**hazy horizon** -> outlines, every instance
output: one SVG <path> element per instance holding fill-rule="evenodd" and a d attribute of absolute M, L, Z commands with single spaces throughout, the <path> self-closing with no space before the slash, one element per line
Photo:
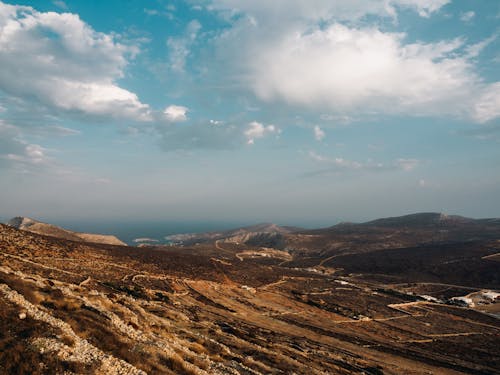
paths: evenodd
<path fill-rule="evenodd" d="M 344 222 L 360 223 L 387 217 L 393 217 L 409 215 L 424 212 L 409 212 L 400 214 L 373 217 L 356 220 L 348 220 L 340 218 L 333 218 L 329 221 L 305 221 L 301 220 L 281 222 L 269 220 L 230 220 L 226 221 L 212 220 L 179 220 L 159 219 L 155 220 L 149 219 L 138 220 L 133 218 L 116 220 L 109 218 L 105 219 L 85 218 L 60 218 L 38 217 L 27 215 L 0 216 L 0 222 L 4 223 L 16 216 L 24 216 L 47 223 L 59 226 L 72 231 L 92 233 L 111 234 L 116 236 L 130 245 L 135 245 L 134 240 L 138 238 L 146 238 L 155 239 L 164 242 L 165 237 L 173 234 L 198 233 L 229 230 L 264 223 L 273 223 L 282 226 L 293 226 L 306 229 L 315 229 L 326 228 Z M 474 219 L 489 218 L 498 218 L 498 216 L 490 217 L 470 217 Z M 440 212 L 449 215 L 457 215 L 456 213 Z M 440 211 L 427 211 L 431 213 Z"/>

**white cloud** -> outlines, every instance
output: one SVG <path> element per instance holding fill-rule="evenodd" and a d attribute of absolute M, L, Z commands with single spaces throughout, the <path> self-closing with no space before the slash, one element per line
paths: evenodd
<path fill-rule="evenodd" d="M 18 127 L 8 124 L 0 120 L 0 167 L 15 168 L 25 171 L 31 168 L 47 166 L 51 163 L 51 158 L 47 156 L 47 150 L 38 144 L 32 144 L 25 141 L 21 138 L 21 133 Z"/>
<path fill-rule="evenodd" d="M 249 123 L 247 128 L 244 133 L 244 134 L 247 139 L 247 144 L 254 144 L 255 139 L 266 137 L 264 136 L 275 133 L 279 133 L 279 130 L 273 125 L 264 125 L 261 123 L 254 121 Z"/>
<path fill-rule="evenodd" d="M 480 96 L 477 100 L 475 104 L 473 113 L 473 117 L 476 121 L 480 123 L 484 123 L 493 119 L 500 117 L 500 82 L 487 86 L 483 91 Z"/>
<path fill-rule="evenodd" d="M 396 17 L 397 8 L 404 8 L 416 10 L 420 16 L 427 17 L 432 13 L 437 11 L 451 0 L 387 0 L 383 1 L 377 0 L 275 0 L 272 1 L 264 0 L 255 0 L 251 1 L 243 0 L 212 0 L 212 6 L 218 9 L 234 12 L 241 12 L 249 14 L 255 17 L 255 23 L 265 18 L 270 19 L 278 17 L 285 20 L 291 21 L 299 19 L 312 20 L 326 20 L 330 19 L 345 20 L 359 19 L 366 15 L 374 15 Z M 277 23 L 276 27 L 281 27 Z"/>
<path fill-rule="evenodd" d="M 313 151 L 309 151 L 309 157 L 313 160 L 317 162 L 324 163 L 337 167 L 341 169 L 362 169 L 370 167 L 376 167 L 377 164 L 370 165 L 362 163 L 355 161 L 345 159 L 340 157 L 332 158 L 325 157 L 318 154 Z"/>
<path fill-rule="evenodd" d="M 265 125 L 256 121 L 243 125 L 225 120 L 207 120 L 205 121 L 189 121 L 181 125 L 174 124 L 167 126 L 158 123 L 153 129 L 160 138 L 160 145 L 163 150 L 168 151 L 191 150 L 195 149 L 216 150 L 226 150 L 238 148 L 245 144 L 249 145 L 254 144 L 257 139 L 261 139 L 267 136 L 280 134 L 281 130 L 274 125 Z"/>
<path fill-rule="evenodd" d="M 314 136 L 317 141 L 322 141 L 324 138 L 326 134 L 325 133 L 320 127 L 316 125 L 313 130 L 314 130 Z"/>
<path fill-rule="evenodd" d="M 373 171 L 380 170 L 378 171 L 395 170 L 402 170 L 407 172 L 412 170 L 419 165 L 420 161 L 416 159 L 408 159 L 400 158 L 388 164 L 386 164 L 369 159 L 365 162 L 351 160 L 340 157 L 331 158 L 320 155 L 313 151 L 310 151 L 308 155 L 310 159 L 318 163 L 329 166 L 329 170 L 369 170 Z"/>
<path fill-rule="evenodd" d="M 155 16 L 160 15 L 160 12 L 158 10 L 154 9 L 144 8 L 143 10 L 145 14 L 149 15 L 150 16 Z"/>
<path fill-rule="evenodd" d="M 233 26 L 220 35 L 216 41 L 219 61 L 228 62 L 227 75 L 244 87 L 254 92 L 261 101 L 272 103 L 283 102 L 289 105 L 345 117 L 384 114 L 420 116 L 449 116 L 469 118 L 475 113 L 476 99 L 491 90 L 490 85 L 479 75 L 476 58 L 491 39 L 472 45 L 467 45 L 465 40 L 460 38 L 435 42 L 409 42 L 405 33 L 385 32 L 366 21 L 356 22 L 365 15 L 396 16 L 399 8 L 411 8 L 426 18 L 450 1 L 420 1 L 414 0 L 382 1 L 278 0 L 274 1 L 214 0 L 216 9 L 226 9 L 230 14 L 241 13 L 239 17 L 228 16 Z"/>
<path fill-rule="evenodd" d="M 173 105 L 169 105 L 171 106 L 166 107 L 163 113 L 164 113 L 165 118 L 170 122 L 182 122 L 187 120 L 187 116 L 188 108 L 183 106 Z"/>
<path fill-rule="evenodd" d="M 67 4 L 64 1 L 60 0 L 54 0 L 52 3 L 58 7 L 64 10 L 67 10 L 68 8 Z"/>
<path fill-rule="evenodd" d="M 115 81 L 123 76 L 129 58 L 138 51 L 134 48 L 117 43 L 111 35 L 96 32 L 76 15 L 68 13 L 39 12 L 30 7 L 8 5 L 0 2 L 0 79 L 0 89 L 12 96 L 23 98 L 35 98 L 40 102 L 49 107 L 92 115 L 140 120 L 150 120 L 150 111 L 147 105 L 140 102 L 136 94 L 118 86 Z"/>
<path fill-rule="evenodd" d="M 253 50 L 254 58 L 248 69 L 248 83 L 263 101 L 283 100 L 295 105 L 324 108 L 340 112 L 379 112 L 421 114 L 434 114 L 438 113 L 459 114 L 464 110 L 456 104 L 469 100 L 470 88 L 478 85 L 479 80 L 473 72 L 470 60 L 456 53 L 463 43 L 459 40 L 430 44 L 413 43 L 405 45 L 401 34 L 385 33 L 375 29 L 354 29 L 337 23 L 325 29 L 305 34 L 291 34 L 271 45 L 261 45 Z"/>
<path fill-rule="evenodd" d="M 421 17 L 429 17 L 432 13 L 436 12 L 445 5 L 451 2 L 451 0 L 395 0 L 387 2 L 389 10 L 391 6 L 393 10 L 395 6 L 396 7 L 405 7 L 410 8 L 416 10 Z"/>
<path fill-rule="evenodd" d="M 475 16 L 475 12 L 473 11 L 467 11 L 469 12 L 465 12 L 460 15 L 460 19 L 464 22 L 470 22 Z"/>
<path fill-rule="evenodd" d="M 46 160 L 45 149 L 39 145 L 33 144 L 29 144 L 25 147 L 25 151 L 27 158 L 35 164 L 39 164 L 44 162 Z"/>
<path fill-rule="evenodd" d="M 192 20 L 187 26 L 186 31 L 184 36 L 178 37 L 171 37 L 167 39 L 167 46 L 169 50 L 169 57 L 170 67 L 173 71 L 180 72 L 184 72 L 185 70 L 186 61 L 190 53 L 190 49 L 196 38 L 201 28 L 201 24 L 196 20 Z"/>
<path fill-rule="evenodd" d="M 470 58 L 474 58 L 478 56 L 482 51 L 498 38 L 498 34 L 493 34 L 493 35 L 477 43 L 470 45 L 465 48 L 466 56 Z"/>

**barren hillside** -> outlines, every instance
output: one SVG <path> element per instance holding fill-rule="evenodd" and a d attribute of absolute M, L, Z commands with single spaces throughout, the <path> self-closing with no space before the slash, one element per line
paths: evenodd
<path fill-rule="evenodd" d="M 334 269 L 285 268 L 279 264 L 290 259 L 281 251 L 221 243 L 187 248 L 138 248 L 79 243 L 37 235 L 2 225 L 0 229 L 0 300 L 2 316 L 0 334 L 0 373 L 35 374 L 49 373 L 164 374 L 350 374 L 498 373 L 500 366 L 498 343 L 500 324 L 497 319 L 474 310 L 419 298 L 416 284 L 395 285 L 336 273 Z M 498 247 L 489 249 L 489 255 L 499 252 Z M 481 290 L 468 286 L 467 293 Z M 424 293 L 431 294 L 438 291 L 429 288 Z M 449 296 L 463 294 L 463 289 Z"/>
<path fill-rule="evenodd" d="M 34 233 L 60 238 L 62 239 L 80 242 L 88 242 L 126 246 L 126 244 L 115 236 L 111 235 L 84 233 L 72 231 L 50 224 L 41 222 L 27 217 L 15 217 L 8 222 L 9 225 L 18 229 L 25 230 Z"/>

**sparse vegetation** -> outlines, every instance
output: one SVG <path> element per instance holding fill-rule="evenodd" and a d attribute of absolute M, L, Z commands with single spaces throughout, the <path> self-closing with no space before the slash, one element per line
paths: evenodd
<path fill-rule="evenodd" d="M 22 375 L 39 374 L 54 374 L 69 371 L 82 374 L 86 373 L 81 364 L 73 362 L 68 362 L 60 359 L 56 356 L 45 356 L 41 354 L 39 349 L 31 343 L 34 337 L 55 337 L 61 333 L 48 325 L 28 317 L 24 319 L 19 318 L 19 308 L 0 299 L 0 374 L 18 374 Z"/>
<path fill-rule="evenodd" d="M 399 259 L 400 254 L 411 249 L 375 250 L 356 258 L 355 254 L 334 257 L 324 264 L 342 264 L 343 271 L 317 272 L 308 255 L 301 264 L 301 254 L 281 266 L 252 255 L 238 260 L 234 254 L 254 254 L 244 245 L 230 245 L 223 249 L 226 264 L 212 260 L 219 251 L 208 244 L 187 248 L 137 248 L 77 243 L 35 235 L 0 226 L 0 285 L 6 285 L 49 316 L 68 324 L 72 333 L 32 317 L 32 313 L 0 296 L 0 373 L 38 374 L 71 372 L 79 374 L 99 373 L 107 358 L 121 361 L 150 374 L 197 374 L 199 370 L 208 372 L 321 374 L 326 372 L 342 374 L 361 373 L 370 374 L 420 372 L 420 367 L 445 373 L 449 370 L 468 373 L 490 373 L 500 366 L 500 356 L 495 340 L 500 328 L 497 320 L 469 309 L 427 303 L 418 293 L 449 297 L 466 295 L 471 287 L 424 284 L 420 278 L 404 282 L 404 278 L 412 278 L 417 273 L 389 274 L 381 259 Z M 453 244 L 458 259 L 468 259 L 465 254 L 477 259 L 499 251 L 499 242 Z M 102 352 L 100 359 L 68 360 L 62 352 L 75 350 L 82 339 Z M 432 247 L 434 265 L 453 256 L 450 246 Z M 366 273 L 372 258 L 380 265 L 379 274 Z M 488 259 L 468 263 L 473 267 L 492 260 Z M 60 349 L 46 348 L 51 341 Z M 415 250 L 431 251 L 431 247 L 419 247 Z M 489 277 L 488 286 L 498 282 Z M 425 266 L 424 262 L 415 262 L 413 266 Z"/>

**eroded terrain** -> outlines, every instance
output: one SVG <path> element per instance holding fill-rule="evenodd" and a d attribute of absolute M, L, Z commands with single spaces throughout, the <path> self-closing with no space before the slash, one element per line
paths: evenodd
<path fill-rule="evenodd" d="M 458 257 L 450 255 L 450 249 L 425 250 L 435 255 L 415 269 L 419 256 L 409 257 L 414 251 L 376 254 L 358 261 L 348 254 L 338 258 L 302 258 L 284 251 L 220 242 L 190 247 L 129 247 L 80 243 L 41 236 L 0 225 L 0 373 L 213 374 L 456 374 L 500 374 L 500 321 L 496 318 L 498 281 L 500 242 L 492 239 L 470 244 L 471 249 L 460 248 Z M 451 304 L 451 298 L 488 292 L 467 308 L 457 303 Z M 460 270 L 474 274 L 461 283 L 457 274 Z M 448 273 L 439 273 L 445 266 L 444 262 L 454 265 Z"/>

